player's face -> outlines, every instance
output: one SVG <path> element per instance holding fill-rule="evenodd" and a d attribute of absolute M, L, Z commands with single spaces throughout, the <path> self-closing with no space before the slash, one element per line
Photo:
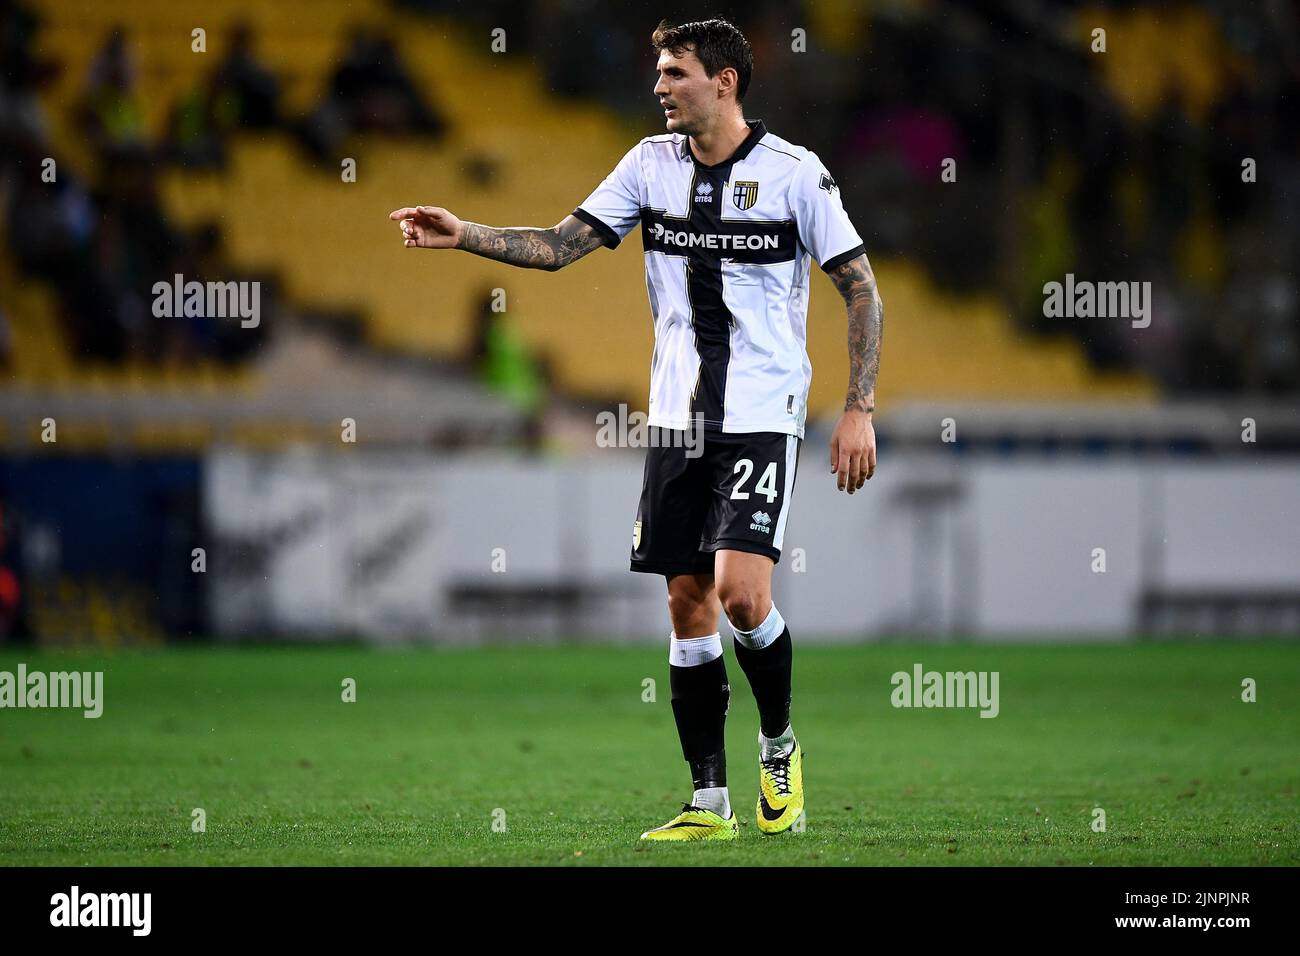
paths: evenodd
<path fill-rule="evenodd" d="M 688 50 L 680 57 L 675 57 L 668 49 L 660 52 L 657 66 L 659 79 L 653 90 L 665 111 L 666 127 L 670 132 L 699 135 L 713 125 L 719 101 L 717 97 L 717 78 L 709 78 L 695 53 Z"/>

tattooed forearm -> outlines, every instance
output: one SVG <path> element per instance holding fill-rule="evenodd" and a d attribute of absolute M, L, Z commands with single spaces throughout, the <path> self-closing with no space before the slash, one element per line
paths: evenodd
<path fill-rule="evenodd" d="M 878 292 L 874 275 L 866 255 L 862 254 L 831 270 L 830 275 L 846 304 L 848 313 L 848 344 L 850 371 L 845 410 L 873 411 L 875 402 L 874 390 L 879 369 L 881 341 L 883 329 L 883 304 Z"/>
<path fill-rule="evenodd" d="M 555 227 L 548 229 L 525 227 L 498 228 L 464 221 L 458 248 L 491 259 L 520 267 L 556 271 L 577 260 L 602 245 L 602 240 L 592 227 L 570 215 Z"/>

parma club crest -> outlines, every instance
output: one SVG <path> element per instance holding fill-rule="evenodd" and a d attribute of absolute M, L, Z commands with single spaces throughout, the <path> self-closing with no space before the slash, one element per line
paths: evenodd
<path fill-rule="evenodd" d="M 737 208 L 744 210 L 751 208 L 756 203 L 758 192 L 759 182 L 747 181 L 739 181 L 734 184 L 733 200 Z"/>

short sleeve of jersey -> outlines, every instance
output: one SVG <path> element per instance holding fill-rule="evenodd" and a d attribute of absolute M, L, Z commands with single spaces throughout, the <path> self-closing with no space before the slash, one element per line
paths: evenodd
<path fill-rule="evenodd" d="M 639 158 L 641 144 L 639 143 L 624 155 L 615 168 L 581 205 L 574 210 L 573 215 L 593 228 L 610 248 L 616 248 L 621 241 L 640 221 L 641 201 L 641 174 Z"/>
<path fill-rule="evenodd" d="M 800 241 L 826 272 L 865 252 L 864 245 L 843 207 L 838 186 L 815 153 L 809 152 L 803 161 L 796 177 L 791 202 Z"/>

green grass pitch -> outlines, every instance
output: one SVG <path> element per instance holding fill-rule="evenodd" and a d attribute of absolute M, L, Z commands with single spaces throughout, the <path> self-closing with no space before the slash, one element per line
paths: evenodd
<path fill-rule="evenodd" d="M 727 648 L 733 700 L 727 726 L 731 796 L 743 826 L 735 844 L 638 845 L 639 832 L 667 820 L 689 796 L 689 778 L 675 738 L 664 649 L 567 646 L 445 650 L 326 648 L 174 649 L 101 655 L 0 652 L 0 670 L 104 670 L 104 714 L 98 721 L 64 710 L 0 710 L 0 863 L 31 865 L 519 864 L 1294 865 L 1300 862 L 1300 653 L 1294 643 L 1151 643 L 1119 645 L 873 645 L 850 648 L 796 646 L 794 726 L 806 751 L 807 832 L 764 838 L 755 827 L 757 716 L 747 683 Z M 920 661 L 926 669 L 999 671 L 1000 715 L 982 720 L 974 710 L 894 709 L 889 676 Z M 350 676 L 358 684 L 355 704 L 341 701 L 341 682 Z M 1241 681 L 1257 680 L 1258 702 L 1241 701 Z M 191 831 L 193 808 L 206 812 L 206 833 Z M 644 678 L 657 680 L 656 702 L 642 701 Z M 1106 832 L 1091 829 L 1095 806 L 1106 811 Z"/>

